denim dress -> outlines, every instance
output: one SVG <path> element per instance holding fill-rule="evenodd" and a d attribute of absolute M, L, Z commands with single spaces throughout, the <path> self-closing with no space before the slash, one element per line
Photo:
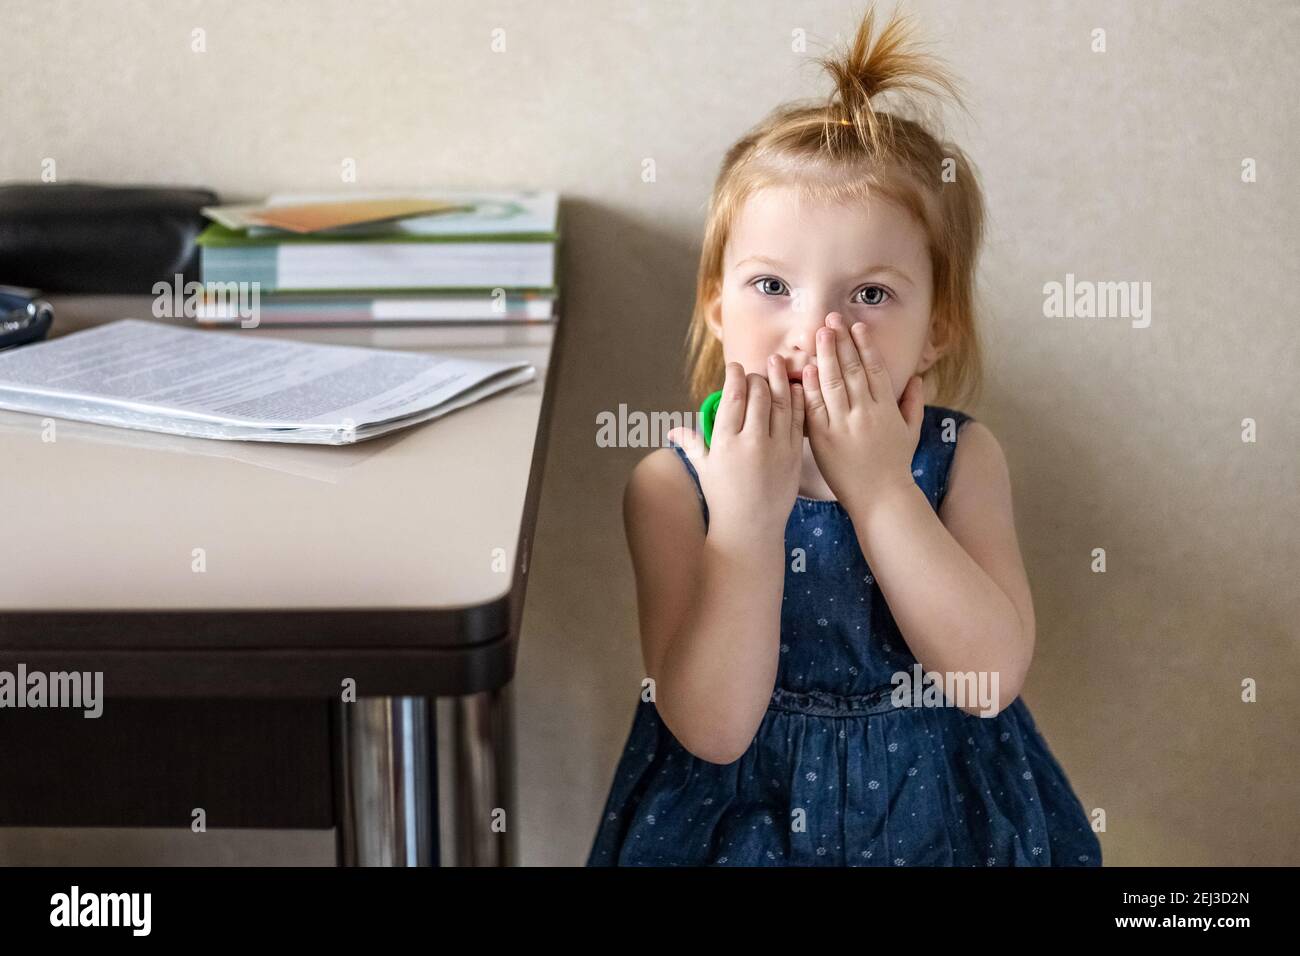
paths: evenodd
<path fill-rule="evenodd" d="M 785 529 L 786 562 L 778 671 L 769 706 L 747 751 L 729 765 L 713 764 L 688 752 L 661 721 L 653 702 L 640 698 L 588 860 L 588 866 L 726 865 L 731 866 L 1101 866 L 1101 847 L 1083 807 L 1021 698 L 990 718 L 950 706 L 896 706 L 894 676 L 917 665 L 860 550 L 848 513 L 838 501 L 797 497 Z M 936 512 L 943 498 L 959 429 L 971 416 L 943 406 L 927 406 L 911 472 Z M 680 446 L 672 445 L 694 481 L 707 528 L 709 511 L 695 471 Z"/>

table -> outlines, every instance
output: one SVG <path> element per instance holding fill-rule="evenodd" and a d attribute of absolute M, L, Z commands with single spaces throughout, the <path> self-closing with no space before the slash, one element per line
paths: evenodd
<path fill-rule="evenodd" d="M 329 707 L 328 747 L 307 740 L 267 761 L 329 766 L 340 863 L 357 865 L 510 864 L 515 856 L 513 819 L 514 795 L 509 681 L 512 677 L 546 448 L 562 323 L 509 326 L 215 329 L 207 334 L 281 336 L 299 340 L 527 360 L 537 368 L 537 379 L 423 425 L 350 446 L 294 446 L 184 438 L 0 411 L 0 490 L 8 503 L 3 538 L 9 572 L 0 576 L 0 669 L 103 671 L 106 716 L 146 701 L 168 701 L 164 713 L 185 715 L 186 702 L 227 700 L 240 738 L 253 748 L 270 721 L 290 720 L 255 706 Z M 150 297 L 55 296 L 55 336 L 121 317 L 152 318 Z M 355 683 L 356 702 L 343 700 L 348 680 Z"/>

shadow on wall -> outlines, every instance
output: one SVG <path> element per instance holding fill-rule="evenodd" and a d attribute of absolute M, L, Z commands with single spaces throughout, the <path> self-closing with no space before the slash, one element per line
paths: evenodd
<path fill-rule="evenodd" d="M 664 223 L 647 213 L 578 199 L 563 200 L 561 266 L 564 283 L 560 321 L 567 324 L 527 600 L 515 682 L 520 792 L 520 855 L 523 865 L 577 865 L 585 862 L 636 706 L 644 669 L 640 654 L 634 578 L 623 527 L 622 496 L 630 471 L 652 449 L 597 446 L 597 415 L 604 411 L 617 415 L 619 403 L 644 411 L 692 411 L 682 371 L 683 345 L 692 306 L 702 221 Z"/>

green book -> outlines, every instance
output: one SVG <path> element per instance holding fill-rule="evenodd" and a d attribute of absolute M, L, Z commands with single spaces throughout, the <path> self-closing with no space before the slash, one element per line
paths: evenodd
<path fill-rule="evenodd" d="M 403 192 L 403 196 L 428 196 L 467 205 L 469 209 L 305 234 L 266 228 L 234 230 L 212 222 L 198 238 L 204 283 L 258 283 L 262 292 L 409 291 L 482 291 L 501 288 L 511 291 L 553 292 L 557 289 L 558 195 L 553 192 L 476 192 L 449 190 L 433 192 Z M 327 201 L 331 196 L 287 194 L 269 197 L 268 205 Z M 357 199 L 379 194 L 346 193 L 337 198 Z"/>

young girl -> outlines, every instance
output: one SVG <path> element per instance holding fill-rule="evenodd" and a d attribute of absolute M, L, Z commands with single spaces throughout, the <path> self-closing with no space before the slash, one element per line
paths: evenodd
<path fill-rule="evenodd" d="M 958 92 L 944 70 L 912 45 L 907 22 L 894 16 L 876 38 L 869 11 L 844 57 L 823 59 L 837 86 L 827 104 L 783 106 L 728 151 L 712 196 L 692 320 L 689 356 L 694 401 L 724 385 L 711 442 L 685 429 L 636 466 L 625 493 L 625 522 L 636 575 L 643 655 L 648 676 L 588 865 L 1101 865 L 1100 847 L 1086 814 L 1019 695 L 1036 640 L 1032 602 L 1015 535 L 1009 477 L 1001 448 L 989 429 L 954 408 L 923 403 L 931 381 L 939 397 L 961 396 L 980 383 L 973 310 L 974 268 L 983 226 L 983 199 L 972 167 L 959 148 L 936 139 L 920 122 L 872 105 L 885 90 Z"/>

